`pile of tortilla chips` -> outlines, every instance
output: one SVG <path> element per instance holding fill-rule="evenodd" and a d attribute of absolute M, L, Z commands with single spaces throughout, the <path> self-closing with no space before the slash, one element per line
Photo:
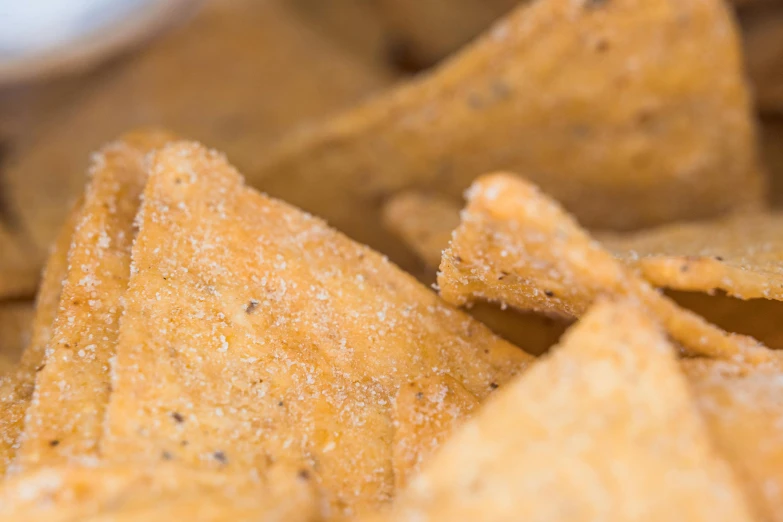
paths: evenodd
<path fill-rule="evenodd" d="M 216 521 L 663 520 L 783 522 L 783 351 L 783 214 L 773 208 L 737 24 L 723 0 L 543 0 L 523 2 L 478 40 L 446 62 L 355 107 L 258 147 L 283 128 L 324 111 L 389 80 L 389 70 L 373 65 L 383 45 L 373 30 L 342 35 L 331 48 L 317 43 L 343 26 L 335 13 L 310 33 L 306 3 L 211 1 L 197 17 L 104 81 L 14 153 L 3 184 L 0 224 L 0 520 Z M 462 21 L 507 10 L 507 2 L 341 2 L 347 14 L 408 35 L 420 61 L 433 61 L 472 31 L 471 23 L 429 34 L 414 13 L 461 9 Z M 269 100 L 259 88 L 287 55 L 309 58 Z M 753 9 L 783 9 L 770 2 L 742 2 L 743 21 Z M 317 82 L 324 60 L 334 60 L 340 73 Z M 280 49 L 257 51 L 278 37 Z M 123 108 L 117 97 L 137 96 Z"/>

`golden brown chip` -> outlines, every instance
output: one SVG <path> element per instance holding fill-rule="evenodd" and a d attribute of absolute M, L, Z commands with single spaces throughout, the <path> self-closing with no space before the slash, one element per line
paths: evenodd
<path fill-rule="evenodd" d="M 95 467 L 47 467 L 15 477 L 0 485 L 0 518 L 17 522 L 40 521 L 145 522 L 151 520 L 183 520 L 203 522 L 232 521 L 320 521 L 316 492 L 306 476 L 298 476 L 294 470 L 276 468 L 270 476 L 254 481 L 234 475 L 192 469 L 170 463 L 148 468 L 131 466 Z"/>
<path fill-rule="evenodd" d="M 477 175 L 500 168 L 509 169 L 541 185 L 590 228 L 630 229 L 678 220 L 716 216 L 733 209 L 759 206 L 763 193 L 751 110 L 743 76 L 736 31 L 727 7 L 721 0 L 611 0 L 541 0 L 517 9 L 479 41 L 435 71 L 336 118 L 285 139 L 271 150 L 256 154 L 253 168 L 247 169 L 249 183 L 324 218 L 340 230 L 410 266 L 400 241 L 382 227 L 381 203 L 403 190 L 420 190 L 456 199 Z"/>
<path fill-rule="evenodd" d="M 389 520 L 525 520 L 529 521 L 648 520 L 752 520 L 733 475 L 714 448 L 675 360 L 674 351 L 654 322 L 632 302 L 599 303 L 567 334 L 560 346 L 492 398 L 444 444 L 395 502 Z"/>
<path fill-rule="evenodd" d="M 30 343 L 21 355 L 21 361 L 14 371 L 0 377 L 0 475 L 4 474 L 15 455 L 17 439 L 22 430 L 25 412 L 32 396 L 36 372 L 40 370 L 46 348 L 51 337 L 52 326 L 57 312 L 63 282 L 68 271 L 68 253 L 81 211 L 83 201 L 79 200 L 71 210 L 60 231 L 46 265 L 37 296 Z"/>
<path fill-rule="evenodd" d="M 770 353 L 751 338 L 728 334 L 694 314 L 679 307 L 618 261 L 594 240 L 554 201 L 544 195 L 533 185 L 517 177 L 505 174 L 497 174 L 480 178 L 469 191 L 467 208 L 462 212 L 462 221 L 444 255 L 438 279 L 442 297 L 454 304 L 463 305 L 477 298 L 503 303 L 518 309 L 581 316 L 598 296 L 628 296 L 645 304 L 659 319 L 672 337 L 690 353 L 722 357 L 768 358 Z"/>
<path fill-rule="evenodd" d="M 133 249 L 133 267 L 120 332 L 102 453 L 109 460 L 156 461 L 168 458 L 210 468 L 259 472 L 276 460 L 300 463 L 315 476 L 338 516 L 363 512 L 389 499 L 393 493 L 392 446 L 392 402 L 399 387 L 422 376 L 448 374 L 480 399 L 523 369 L 531 358 L 461 312 L 450 307 L 380 255 L 328 228 L 323 222 L 244 186 L 240 175 L 219 155 L 191 142 L 170 145 L 155 154 L 140 213 L 139 230 Z"/>
<path fill-rule="evenodd" d="M 4 359 L 13 363 L 18 363 L 24 348 L 28 346 L 31 339 L 31 330 L 35 309 L 34 302 L 24 300 L 22 301 L 10 301 L 0 303 L 0 354 Z"/>
<path fill-rule="evenodd" d="M 655 286 L 679 290 L 713 292 L 720 289 L 731 295 L 745 299 L 760 298 L 783 300 L 783 214 L 764 213 L 730 217 L 712 221 L 670 225 L 626 235 L 605 236 L 601 238 L 603 244 L 619 258 L 638 270 L 643 277 Z"/>
<path fill-rule="evenodd" d="M 393 198 L 385 207 L 383 212 L 384 224 L 408 246 L 426 266 L 425 275 L 421 280 L 428 282 L 439 266 L 442 252 L 447 248 L 452 233 L 459 224 L 459 207 L 448 200 L 434 196 L 413 192 L 407 192 Z M 570 323 L 562 318 L 508 309 L 502 309 L 490 303 L 477 303 L 468 310 L 470 314 L 488 326 L 491 330 L 510 342 L 524 347 L 527 352 L 536 355 L 542 354 L 555 344 Z"/>
<path fill-rule="evenodd" d="M 393 444 L 393 463 L 396 489 L 404 487 L 412 476 L 420 470 L 422 464 L 447 438 L 456 426 L 464 422 L 479 405 L 479 400 L 448 375 L 423 378 L 400 387 L 395 400 L 394 409 L 395 430 Z"/>
<path fill-rule="evenodd" d="M 778 367 L 755 366 L 733 362 L 696 359 L 681 362 L 692 385 L 700 409 L 706 420 L 718 448 L 735 470 L 761 520 L 776 521 L 783 520 L 783 421 L 783 375 Z"/>
<path fill-rule="evenodd" d="M 21 225 L 18 235 L 29 235 L 38 255 L 24 264 L 36 277 L 46 249 L 54 237 L 65 214 L 68 199 L 81 191 L 90 152 L 134 127 L 159 124 L 223 149 L 241 165 L 248 165 L 259 152 L 259 148 L 303 120 L 323 116 L 345 106 L 386 83 L 384 72 L 359 64 L 321 38 L 290 13 L 283 0 L 208 1 L 196 18 L 161 38 L 137 56 L 120 63 L 70 107 L 67 113 L 50 124 L 28 142 L 22 143 L 0 175 L 5 196 Z"/>
<path fill-rule="evenodd" d="M 57 465 L 74 458 L 78 459 L 96 455 L 110 390 L 109 361 L 115 352 L 122 309 L 122 297 L 127 289 L 130 274 L 131 246 L 134 239 L 134 223 L 147 175 L 145 159 L 149 152 L 171 140 L 172 135 L 161 131 L 140 131 L 105 147 L 93 160 L 90 182 L 86 189 L 83 208 L 68 257 L 69 269 L 63 287 L 58 313 L 54 323 L 54 331 L 41 369 L 36 376 L 34 397 L 27 412 L 14 469 L 23 470 L 38 465 Z"/>

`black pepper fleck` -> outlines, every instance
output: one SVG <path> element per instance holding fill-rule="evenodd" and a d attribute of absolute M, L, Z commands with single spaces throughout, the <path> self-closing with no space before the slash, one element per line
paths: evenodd
<path fill-rule="evenodd" d="M 223 464 L 226 464 L 228 459 L 224 452 L 220 451 L 217 451 L 213 453 L 214 459 Z"/>
<path fill-rule="evenodd" d="M 183 423 L 185 420 L 184 416 L 178 412 L 173 412 L 172 411 L 171 416 L 175 422 L 179 423 Z"/>
<path fill-rule="evenodd" d="M 309 480 L 310 478 L 310 474 L 308 470 L 305 470 L 303 469 L 298 472 L 298 477 L 304 480 Z"/>
<path fill-rule="evenodd" d="M 56 439 L 49 441 L 49 446 L 51 447 L 55 447 L 59 445 L 60 441 Z"/>
<path fill-rule="evenodd" d="M 423 392 L 417 392 L 416 394 L 416 398 L 420 400 L 421 399 L 423 399 Z"/>
<path fill-rule="evenodd" d="M 490 384 L 490 388 L 493 390 L 497 389 L 500 386 L 497 383 L 493 382 L 491 383 Z"/>
<path fill-rule="evenodd" d="M 547 297 L 554 297 L 554 292 L 550 290 L 545 290 L 544 292 Z"/>
<path fill-rule="evenodd" d="M 251 299 L 248 303 L 245 309 L 245 313 L 250 314 L 254 312 L 257 307 L 259 303 L 260 302 L 254 299 Z"/>

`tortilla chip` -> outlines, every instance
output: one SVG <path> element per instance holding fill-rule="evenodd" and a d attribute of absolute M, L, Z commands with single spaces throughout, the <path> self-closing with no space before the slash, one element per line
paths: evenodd
<path fill-rule="evenodd" d="M 447 248 L 452 233 L 459 224 L 459 208 L 449 200 L 426 194 L 411 192 L 407 192 L 395 197 L 383 208 L 384 225 L 401 239 L 420 259 L 426 267 L 424 276 L 419 278 L 426 282 L 436 272 L 441 260 L 441 254 Z M 505 339 L 519 346 L 524 346 L 527 352 L 537 356 L 544 353 L 556 343 L 570 323 L 562 318 L 533 313 L 528 313 L 510 309 L 502 309 L 490 303 L 477 303 L 468 310 L 470 314 L 488 326 L 491 330 Z"/>
<path fill-rule="evenodd" d="M 47 262 L 37 296 L 30 343 L 21 355 L 21 361 L 13 372 L 0 376 L 0 434 L 0 475 L 4 474 L 15 455 L 17 439 L 22 429 L 25 412 L 32 396 L 36 373 L 40 369 L 46 347 L 51 337 L 52 326 L 58 307 L 63 282 L 68 271 L 68 253 L 73 235 L 82 210 L 82 203 L 80 199 L 71 210 L 63 225 Z"/>
<path fill-rule="evenodd" d="M 68 257 L 69 269 L 64 284 L 53 333 L 42 367 L 36 376 L 34 397 L 28 409 L 14 467 L 17 472 L 38 465 L 60 465 L 72 460 L 96 456 L 110 390 L 109 359 L 115 354 L 123 296 L 127 288 L 130 274 L 131 246 L 134 239 L 134 223 L 147 175 L 145 157 L 152 150 L 172 140 L 172 135 L 159 131 L 133 133 L 106 147 L 94 157 L 90 181 L 85 193 L 83 209 Z"/>
<path fill-rule="evenodd" d="M 513 175 L 497 174 L 480 178 L 469 191 L 467 208 L 462 212 L 462 221 L 444 255 L 438 279 L 442 298 L 460 306 L 478 298 L 502 303 L 521 309 L 580 317 L 598 296 L 627 296 L 644 303 L 660 320 L 674 340 L 681 344 L 687 353 L 720 357 L 746 357 L 763 360 L 771 356 L 769 351 L 750 338 L 728 334 L 694 314 L 679 307 L 618 261 L 595 241 L 554 201 L 545 196 L 533 185 Z"/>
<path fill-rule="evenodd" d="M 260 472 L 277 460 L 299 463 L 315 476 L 337 514 L 361 513 L 389 499 L 393 493 L 392 446 L 392 402 L 399 387 L 422 376 L 448 374 L 480 399 L 523 369 L 532 358 L 491 334 L 485 327 L 441 302 L 438 297 L 376 253 L 347 239 L 315 218 L 245 187 L 239 174 L 219 155 L 191 142 L 170 145 L 155 154 L 140 213 L 139 230 L 133 249 L 133 267 L 113 370 L 112 390 L 101 454 L 112 461 L 158 461 L 168 458 L 207 468 Z"/>
<path fill-rule="evenodd" d="M 768 368 L 733 362 L 696 359 L 683 361 L 682 365 L 692 385 L 700 409 L 706 420 L 718 449 L 733 466 L 738 477 L 745 487 L 748 498 L 760 516 L 760 520 L 778 521 L 783 520 L 783 425 L 780 420 L 783 415 L 783 381 L 779 367 Z"/>
<path fill-rule="evenodd" d="M 402 386 L 397 394 L 394 406 L 394 420 L 396 428 L 393 443 L 393 463 L 395 479 L 395 485 L 398 490 L 405 486 L 411 477 L 419 471 L 423 462 L 442 444 L 456 427 L 466 420 L 479 405 L 479 400 L 448 375 L 420 379 Z"/>
<path fill-rule="evenodd" d="M 631 229 L 684 219 L 712 217 L 739 208 L 761 206 L 763 191 L 751 108 L 742 73 L 737 33 L 727 8 L 721 0 L 616 0 L 608 1 L 542 0 L 518 8 L 479 41 L 435 71 L 333 119 L 286 138 L 271 150 L 257 154 L 248 176 L 249 183 L 325 219 L 345 233 L 409 265 L 400 242 L 382 226 L 381 203 L 403 190 L 419 190 L 454 199 L 481 173 L 502 168 L 517 172 L 543 187 L 590 228 Z"/>
<path fill-rule="evenodd" d="M 130 60 L 116 64 L 116 69 L 87 91 L 67 112 L 26 143 L 21 143 L 0 175 L 5 194 L 21 227 L 17 234 L 30 236 L 38 254 L 24 264 L 36 275 L 45 251 L 55 235 L 66 211 L 65 202 L 81 191 L 89 154 L 128 129 L 157 124 L 221 147 L 240 165 L 250 164 L 263 145 L 307 118 L 323 116 L 347 105 L 388 82 L 383 71 L 359 63 L 330 45 L 289 12 L 284 1 L 237 0 L 208 2 L 192 21 L 169 33 Z"/>
<path fill-rule="evenodd" d="M 309 521 L 320 520 L 316 494 L 306 476 L 299 476 L 294 472 L 276 470 L 263 481 L 249 481 L 241 477 L 191 469 L 170 463 L 148 468 L 126 466 L 104 467 L 67 467 L 45 468 L 16 477 L 2 484 L 0 488 L 0 515 L 4 520 L 25 521 L 82 521 L 145 522 L 150 520 L 233 521 Z"/>
<path fill-rule="evenodd" d="M 759 298 L 783 300 L 783 214 L 764 213 L 738 216 L 711 221 L 670 225 L 627 235 L 603 236 L 602 243 L 618 257 L 639 271 L 644 278 L 656 286 L 679 290 L 713 292 L 721 289 L 730 295 L 744 299 Z"/>
<path fill-rule="evenodd" d="M 31 301 L 9 301 L 0 303 L 0 354 L 4 359 L 13 363 L 19 363 L 23 349 L 30 343 L 32 323 L 35 312 L 35 304 Z"/>
<path fill-rule="evenodd" d="M 732 473 L 715 451 L 675 360 L 674 351 L 656 325 L 632 301 L 598 304 L 567 334 L 559 347 L 498 393 L 448 440 L 399 496 L 388 519 L 396 520 L 527 520 L 534 521 L 561 520 L 725 520 L 752 520 Z"/>
<path fill-rule="evenodd" d="M 783 113 L 783 7 L 779 3 L 752 9 L 748 9 L 739 13 L 743 31 L 746 68 L 754 90 L 754 98 L 759 108 L 766 112 Z"/>

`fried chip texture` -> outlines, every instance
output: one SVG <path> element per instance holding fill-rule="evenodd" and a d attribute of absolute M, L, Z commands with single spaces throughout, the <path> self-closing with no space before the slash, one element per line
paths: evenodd
<path fill-rule="evenodd" d="M 241 176 L 219 155 L 191 142 L 167 146 L 155 155 L 140 211 L 139 230 L 133 249 L 131 278 L 121 325 L 102 455 L 108 460 L 157 461 L 168 458 L 207 468 L 259 472 L 276 460 L 302 464 L 320 484 L 337 517 L 360 513 L 387 501 L 393 493 L 392 448 L 393 433 L 392 402 L 400 386 L 427 375 L 449 375 L 480 400 L 522 370 L 532 358 L 493 335 L 484 326 L 446 304 L 378 254 L 349 240 L 317 219 L 244 186 Z"/>
<path fill-rule="evenodd" d="M 598 303 L 566 335 L 561 345 L 496 395 L 449 439 L 398 497 L 388 519 L 393 520 L 509 520 L 542 521 L 634 520 L 657 521 L 680 520 L 752 520 L 744 499 L 728 466 L 717 455 L 678 367 L 674 350 L 656 324 L 632 302 Z"/>
<path fill-rule="evenodd" d="M 679 220 L 713 217 L 735 209 L 761 205 L 763 188 L 749 97 L 742 73 L 737 33 L 726 5 L 718 0 L 615 0 L 598 2 L 586 0 L 542 0 L 518 8 L 480 40 L 436 70 L 344 114 L 285 138 L 270 150 L 257 154 L 248 174 L 248 183 L 330 221 L 338 230 L 397 259 L 401 242 L 382 226 L 382 203 L 403 190 L 420 190 L 456 200 L 478 174 L 507 168 L 537 183 L 588 227 L 627 230 Z"/>
<path fill-rule="evenodd" d="M 115 354 L 123 296 L 127 288 L 130 273 L 131 247 L 134 237 L 133 223 L 139 207 L 139 199 L 147 178 L 145 158 L 149 152 L 171 140 L 172 136 L 164 131 L 141 131 L 126 136 L 107 146 L 94 157 L 90 181 L 86 189 L 83 208 L 68 257 L 69 269 L 65 279 L 53 334 L 43 361 L 43 368 L 37 373 L 33 399 L 28 409 L 15 465 L 17 471 L 43 464 L 52 465 L 64 464 L 69 459 L 96 456 L 98 441 L 103 429 L 103 421 L 110 388 L 109 375 L 109 359 Z"/>
<path fill-rule="evenodd" d="M 394 407 L 394 420 L 396 428 L 394 436 L 393 447 L 394 470 L 396 487 L 400 489 L 406 485 L 411 476 L 418 472 L 426 458 L 436 450 L 452 432 L 454 428 L 466 420 L 479 405 L 479 400 L 452 378 L 447 375 L 420 379 L 402 386 L 397 394 Z"/>
<path fill-rule="evenodd" d="M 46 347 L 51 337 L 52 327 L 58 308 L 62 287 L 68 268 L 68 254 L 73 236 L 82 208 L 81 198 L 72 208 L 59 233 L 44 270 L 36 301 L 30 343 L 22 353 L 19 365 L 11 372 L 0 377 L 0 475 L 4 474 L 16 454 L 16 443 L 23 426 L 25 412 L 32 397 L 36 373 L 40 369 Z"/>
<path fill-rule="evenodd" d="M 701 359 L 681 361 L 691 384 L 700 409 L 706 420 L 718 448 L 735 470 L 737 476 L 746 488 L 747 495 L 761 520 L 776 521 L 783 520 L 783 419 L 783 378 L 779 366 L 751 365 L 733 362 Z"/>
<path fill-rule="evenodd" d="M 729 295 L 745 299 L 759 298 L 783 300 L 783 213 L 762 213 L 725 218 L 713 221 L 670 225 L 626 235 L 606 236 L 601 238 L 602 243 L 618 257 L 638 270 L 643 277 L 655 286 L 679 290 L 711 292 L 722 289 Z"/>
<path fill-rule="evenodd" d="M 56 522 L 88 521 L 95 522 L 146 522 L 150 520 L 185 520 L 197 522 L 239 521 L 246 522 L 303 522 L 320 520 L 316 493 L 306 477 L 298 477 L 294 471 L 275 469 L 265 481 L 250 481 L 233 475 L 191 469 L 170 462 L 149 468 L 129 466 L 95 467 L 45 467 L 10 479 L 0 486 L 0 518 L 17 522 L 46 520 Z"/>
<path fill-rule="evenodd" d="M 0 174 L 5 198 L 20 226 L 15 237 L 27 237 L 35 249 L 22 266 L 37 277 L 45 253 L 66 213 L 66 201 L 82 191 L 89 154 L 130 129 L 145 126 L 161 126 L 219 147 L 241 165 L 248 165 L 259 152 L 259 148 L 308 118 L 322 117 L 348 105 L 388 82 L 382 71 L 357 62 L 319 36 L 292 14 L 283 0 L 216 0 L 205 2 L 197 16 L 173 30 L 136 55 L 119 63 L 101 80 L 80 95 L 67 112 L 42 127 L 33 140 L 21 142 Z"/>
<path fill-rule="evenodd" d="M 598 296 L 628 296 L 643 303 L 657 316 L 672 337 L 690 353 L 721 357 L 769 358 L 769 351 L 750 338 L 728 334 L 666 298 L 617 260 L 594 240 L 554 201 L 543 194 L 533 185 L 517 177 L 505 174 L 497 174 L 480 178 L 469 191 L 468 204 L 462 215 L 462 221 L 444 255 L 438 279 L 442 297 L 453 304 L 463 305 L 477 298 L 498 302 L 522 309 L 580 317 Z"/>

